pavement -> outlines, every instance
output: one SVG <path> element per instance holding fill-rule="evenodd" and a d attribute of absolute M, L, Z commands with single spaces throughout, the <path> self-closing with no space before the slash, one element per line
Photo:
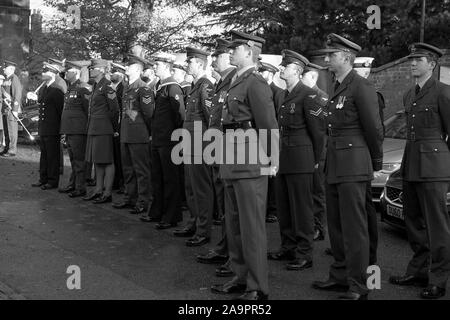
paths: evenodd
<path fill-rule="evenodd" d="M 111 204 L 96 205 L 77 199 L 72 199 L 54 190 L 43 191 L 30 185 L 38 180 L 39 151 L 36 145 L 20 146 L 17 158 L 0 158 L 0 299 L 111 299 L 206 300 L 229 299 L 229 297 L 212 294 L 209 289 L 212 284 L 222 283 L 228 279 L 215 278 L 213 265 L 205 265 L 195 262 L 196 254 L 205 252 L 216 243 L 220 235 L 220 227 L 214 226 L 212 244 L 199 248 L 185 247 L 183 239 L 172 237 L 172 230 L 156 230 L 153 223 L 141 223 L 138 217 L 130 214 L 125 210 L 112 209 Z M 299 272 L 286 270 L 283 263 L 269 261 L 270 299 L 301 300 L 331 300 L 337 297 L 336 293 L 316 291 L 310 287 L 313 280 L 326 280 L 332 257 L 324 255 L 324 249 L 329 245 L 327 240 L 315 243 L 313 268 Z M 417 299 L 421 289 L 408 287 L 404 288 L 390 285 L 388 279 L 390 274 L 402 274 L 412 253 L 403 232 L 380 222 L 379 264 L 381 269 L 381 289 L 373 291 L 369 298 L 373 300 L 406 300 Z M 280 242 L 278 224 L 267 224 L 269 251 L 277 250 Z M 71 273 L 67 273 L 69 266 L 79 266 L 81 289 L 68 289 Z M 66 155 L 64 172 L 60 185 L 66 185 L 70 171 L 69 163 Z M 114 201 L 118 201 L 121 196 L 113 193 Z"/>

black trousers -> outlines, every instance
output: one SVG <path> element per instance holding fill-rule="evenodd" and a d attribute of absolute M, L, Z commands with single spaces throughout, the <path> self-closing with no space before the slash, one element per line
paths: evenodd
<path fill-rule="evenodd" d="M 66 135 L 66 142 L 70 161 L 72 170 L 69 184 L 73 186 L 77 190 L 82 191 L 86 191 L 86 164 L 85 159 L 86 145 L 87 135 Z"/>
<path fill-rule="evenodd" d="M 219 165 L 213 165 L 211 166 L 212 174 L 212 179 L 214 190 L 214 210 L 215 216 L 214 214 L 215 219 L 220 220 L 224 217 L 224 183 L 222 179 L 220 178 L 219 173 Z"/>
<path fill-rule="evenodd" d="M 40 139 L 40 163 L 39 167 L 40 175 L 40 183 L 47 183 L 55 187 L 57 187 L 59 183 L 60 165 L 60 137 L 58 134 L 53 136 L 41 136 Z"/>
<path fill-rule="evenodd" d="M 124 179 L 125 189 L 124 201 L 143 208 L 147 209 L 152 200 L 151 168 L 151 160 L 149 150 L 148 143 L 122 143 L 120 147 L 122 162 L 122 167 Z"/>
<path fill-rule="evenodd" d="M 313 200 L 312 198 L 313 174 L 281 174 L 277 176 L 275 181 L 278 210 L 278 217 L 281 235 L 281 250 L 291 252 L 296 258 L 301 259 L 312 260 L 314 229 Z"/>
<path fill-rule="evenodd" d="M 450 218 L 447 211 L 446 200 L 446 196 L 449 186 L 448 182 L 403 182 L 403 195 L 405 215 L 405 220 L 408 237 L 409 242 L 414 254 L 407 268 L 406 274 L 430 279 L 428 283 L 445 289 L 450 272 Z"/>
<path fill-rule="evenodd" d="M 367 269 L 369 265 L 369 244 L 368 219 L 366 208 L 366 199 L 367 181 L 361 182 L 352 182 L 326 185 L 327 214 L 329 235 L 334 261 L 330 268 L 330 279 L 342 284 L 348 284 L 351 291 L 361 294 L 367 294 L 368 290 L 366 285 L 367 273 Z"/>
<path fill-rule="evenodd" d="M 276 216 L 277 214 L 276 195 L 275 186 L 275 178 L 273 177 L 269 177 L 268 180 L 268 186 L 267 205 L 267 209 L 266 216 L 271 215 L 272 215 Z"/>
<path fill-rule="evenodd" d="M 179 167 L 172 162 L 171 155 L 172 146 L 163 146 L 159 147 L 152 147 L 151 159 L 152 163 L 151 171 L 153 191 L 153 200 L 152 204 L 149 208 L 149 216 L 153 218 L 158 219 L 165 223 L 176 223 L 182 221 L 181 200 L 181 195 L 179 185 L 180 178 L 179 177 Z"/>
<path fill-rule="evenodd" d="M 377 262 L 377 257 L 378 235 L 378 221 L 377 214 L 375 206 L 373 202 L 371 181 L 368 181 L 366 189 L 366 209 L 368 217 L 368 223 L 369 245 L 369 264 L 374 266 Z"/>
<path fill-rule="evenodd" d="M 314 220 L 315 228 L 321 231 L 324 236 L 326 233 L 326 208 L 325 185 L 324 162 L 322 159 L 319 163 L 319 168 L 314 171 L 313 180 L 313 192 L 314 214 Z"/>
<path fill-rule="evenodd" d="M 113 137 L 113 150 L 114 158 L 115 172 L 113 185 L 113 189 L 119 189 L 123 187 L 124 185 L 124 177 L 122 165 L 121 145 L 120 140 L 120 136 L 116 136 L 118 137 Z"/>

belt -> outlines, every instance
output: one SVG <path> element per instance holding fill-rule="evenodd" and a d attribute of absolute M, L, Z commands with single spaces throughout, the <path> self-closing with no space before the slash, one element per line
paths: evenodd
<path fill-rule="evenodd" d="M 327 135 L 333 137 L 344 136 L 348 136 L 363 135 L 363 131 L 360 129 L 341 129 L 327 128 Z"/>
<path fill-rule="evenodd" d="M 223 129 L 225 130 L 230 129 L 234 130 L 238 129 L 242 129 L 246 130 L 248 129 L 255 128 L 256 127 L 253 121 L 241 121 L 239 122 L 235 122 L 224 124 L 223 125 Z"/>
<path fill-rule="evenodd" d="M 407 140 L 409 141 L 428 140 L 444 140 L 444 136 L 442 134 L 440 135 L 420 135 L 416 134 L 416 132 L 412 131 L 414 132 L 409 132 L 407 135 Z"/>
<path fill-rule="evenodd" d="M 304 133 L 308 133 L 307 132 L 306 128 L 292 128 L 284 126 L 280 126 L 280 129 L 281 135 L 292 135 Z"/>

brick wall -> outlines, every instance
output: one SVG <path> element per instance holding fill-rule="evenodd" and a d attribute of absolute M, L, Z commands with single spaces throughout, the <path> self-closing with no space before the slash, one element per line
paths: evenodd
<path fill-rule="evenodd" d="M 397 111 L 403 109 L 402 99 L 404 92 L 414 84 L 414 80 L 411 75 L 409 60 L 405 57 L 377 68 L 372 69 L 369 78 L 377 89 L 383 94 L 386 103 L 385 118 L 386 119 L 392 115 Z M 445 53 L 440 61 L 440 65 L 450 67 L 450 49 L 444 51 Z M 439 73 L 439 68 L 436 68 L 434 76 L 438 79 Z"/>

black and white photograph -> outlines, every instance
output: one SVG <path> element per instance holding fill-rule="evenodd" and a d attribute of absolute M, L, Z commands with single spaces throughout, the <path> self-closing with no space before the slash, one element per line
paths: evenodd
<path fill-rule="evenodd" d="M 450 0 L 0 0 L 0 300 L 143 300 L 167 316 L 191 319 L 258 316 L 262 318 L 299 310 L 294 301 L 387 300 L 450 300 Z"/>

